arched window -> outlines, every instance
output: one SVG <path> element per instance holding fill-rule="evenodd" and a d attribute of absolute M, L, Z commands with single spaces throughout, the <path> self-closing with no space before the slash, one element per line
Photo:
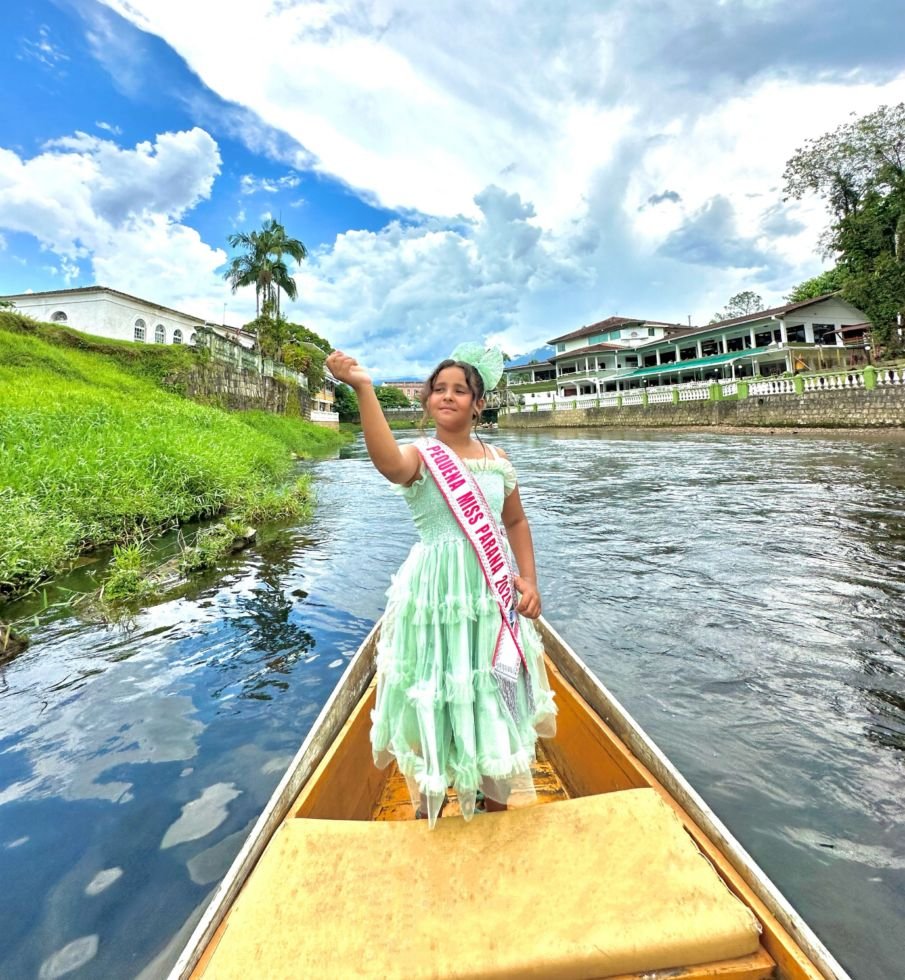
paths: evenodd
<path fill-rule="evenodd" d="M 67 314 L 63 310 L 58 310 L 53 313 L 51 317 L 51 322 L 58 323 L 66 323 L 68 320 Z"/>
<path fill-rule="evenodd" d="M 165 327 L 161 324 L 157 324 L 155 328 L 155 343 L 159 343 L 161 344 L 165 343 Z"/>
<path fill-rule="evenodd" d="M 189 342 L 190 345 L 195 346 L 197 345 L 197 334 L 193 332 L 191 335 Z"/>
<path fill-rule="evenodd" d="M 172 344 L 183 344 L 183 339 L 182 330 L 176 328 L 173 333 Z"/>
<path fill-rule="evenodd" d="M 146 334 L 146 325 L 143 319 L 137 318 L 134 324 L 134 340 L 138 342 L 144 342 Z"/>

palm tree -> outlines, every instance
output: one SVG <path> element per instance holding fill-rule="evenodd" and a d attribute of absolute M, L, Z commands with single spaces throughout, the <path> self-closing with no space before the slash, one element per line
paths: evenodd
<path fill-rule="evenodd" d="M 294 259 L 299 265 L 307 256 L 307 249 L 300 240 L 288 237 L 284 228 L 276 219 L 270 218 L 259 231 L 236 233 L 227 237 L 231 247 L 244 250 L 244 254 L 234 257 L 223 276 L 229 282 L 233 293 L 239 288 L 254 284 L 256 292 L 256 316 L 260 316 L 262 309 L 271 309 L 279 316 L 280 309 L 280 291 L 286 292 L 290 299 L 297 298 L 297 287 L 283 258 L 284 253 Z"/>

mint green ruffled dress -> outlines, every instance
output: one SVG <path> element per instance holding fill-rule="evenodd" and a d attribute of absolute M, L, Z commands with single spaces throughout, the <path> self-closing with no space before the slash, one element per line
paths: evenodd
<path fill-rule="evenodd" d="M 531 770 L 537 736 L 550 737 L 555 733 L 555 709 L 543 662 L 541 641 L 532 622 L 520 616 L 520 636 L 531 680 L 533 703 L 530 707 L 521 671 L 518 696 L 520 709 L 517 722 L 505 706 L 490 668 L 501 620 L 498 607 L 483 576 L 477 558 L 423 463 L 420 477 L 408 488 L 398 488 L 410 509 L 420 537 L 391 583 L 377 653 L 377 693 L 371 735 L 375 763 L 382 769 L 394 759 L 406 779 L 414 807 L 425 797 L 432 828 L 450 786 L 455 790 L 465 819 L 473 817 L 477 791 L 504 804 L 516 793 L 519 803 L 534 794 Z M 486 459 L 464 461 L 474 475 L 499 522 L 505 497 L 517 484 L 512 464 L 492 451 Z"/>

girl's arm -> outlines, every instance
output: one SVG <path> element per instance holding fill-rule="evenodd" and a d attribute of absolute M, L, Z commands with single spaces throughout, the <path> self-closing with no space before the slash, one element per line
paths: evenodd
<path fill-rule="evenodd" d="M 399 446 L 392 434 L 375 394 L 370 376 L 353 358 L 338 351 L 334 351 L 326 358 L 326 367 L 336 379 L 348 384 L 355 390 L 358 398 L 361 423 L 369 456 L 379 472 L 392 482 L 398 484 L 409 484 L 417 477 L 420 467 L 420 456 L 414 446 Z"/>
<path fill-rule="evenodd" d="M 518 488 L 516 486 L 506 498 L 502 513 L 502 517 L 507 533 L 511 549 L 517 565 L 519 574 L 515 577 L 516 588 L 521 595 L 517 608 L 519 613 L 534 620 L 541 614 L 541 597 L 538 591 L 533 543 L 529 524 L 521 503 Z"/>

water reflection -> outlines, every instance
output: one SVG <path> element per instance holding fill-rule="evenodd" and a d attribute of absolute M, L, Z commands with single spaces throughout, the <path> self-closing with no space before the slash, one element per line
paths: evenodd
<path fill-rule="evenodd" d="M 905 593 L 905 456 L 901 444 L 879 439 L 575 431 L 491 435 L 514 456 L 534 533 L 547 615 L 669 754 L 857 977 L 886 980 L 899 968 L 895 939 L 905 926 L 905 872 L 901 858 L 901 793 L 905 738 L 905 639 L 900 611 Z M 312 464 L 320 503 L 310 526 L 269 528 L 253 549 L 137 616 L 128 632 L 59 614 L 25 653 L 0 670 L 0 856 L 2 863 L 0 976 L 165 976 L 189 927 L 233 857 L 348 660 L 384 606 L 384 591 L 415 537 L 403 503 L 371 468 L 359 442 L 335 460 Z"/>

